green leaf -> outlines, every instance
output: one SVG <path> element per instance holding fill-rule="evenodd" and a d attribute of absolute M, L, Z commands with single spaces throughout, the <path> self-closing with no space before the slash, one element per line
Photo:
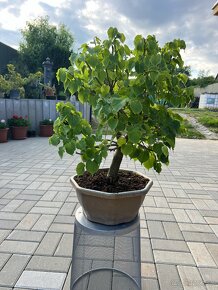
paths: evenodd
<path fill-rule="evenodd" d="M 162 146 L 162 151 L 165 156 L 168 157 L 169 154 L 168 149 L 166 145 Z"/>
<path fill-rule="evenodd" d="M 133 151 L 134 148 L 132 144 L 131 143 L 127 143 L 127 144 L 122 145 L 121 150 L 124 155 L 130 155 Z"/>
<path fill-rule="evenodd" d="M 123 99 L 114 97 L 113 96 L 111 105 L 113 109 L 113 111 L 117 112 L 121 109 L 126 105 L 126 99 Z"/>
<path fill-rule="evenodd" d="M 112 117 L 108 119 L 108 124 L 111 129 L 115 129 L 118 123 L 118 119 L 117 119 L 113 117 Z"/>
<path fill-rule="evenodd" d="M 128 140 L 132 142 L 133 143 L 138 143 L 140 141 L 141 135 L 141 131 L 140 131 L 137 129 L 130 129 L 132 130 L 128 131 Z"/>
<path fill-rule="evenodd" d="M 104 84 L 105 85 L 101 86 L 101 93 L 104 95 L 108 94 L 110 91 L 110 87 Z"/>
<path fill-rule="evenodd" d="M 60 148 L 59 146 L 58 153 L 61 158 L 62 158 L 65 151 L 64 147 L 62 145 Z"/>
<path fill-rule="evenodd" d="M 49 138 L 49 143 L 55 146 L 56 146 L 60 143 L 60 139 L 59 136 L 58 136 L 55 134 L 53 135 Z"/>
<path fill-rule="evenodd" d="M 85 164 L 82 162 L 81 162 L 77 165 L 76 170 L 78 176 L 84 175 L 83 174 L 85 171 Z"/>
<path fill-rule="evenodd" d="M 91 173 L 92 174 L 93 174 L 98 171 L 99 166 L 95 160 L 94 161 L 90 160 L 89 159 L 86 163 L 86 167 L 87 171 Z"/>
<path fill-rule="evenodd" d="M 148 169 L 152 168 L 154 163 L 155 159 L 154 155 L 150 153 L 149 156 L 148 160 L 144 162 L 143 161 L 143 166 Z"/>
<path fill-rule="evenodd" d="M 134 100 L 130 102 L 130 106 L 132 111 L 133 111 L 134 114 L 138 114 L 142 111 L 142 107 L 143 108 L 141 103 L 139 102 L 141 101 Z"/>
<path fill-rule="evenodd" d="M 143 73 L 144 71 L 144 63 L 141 61 L 137 61 L 135 64 L 135 69 L 137 73 Z"/>
<path fill-rule="evenodd" d="M 117 143 L 119 147 L 120 145 L 120 147 L 125 144 L 126 144 L 126 138 L 125 137 L 122 137 L 118 138 Z"/>
<path fill-rule="evenodd" d="M 66 152 L 71 155 L 73 155 L 75 151 L 76 147 L 75 149 L 75 142 L 72 141 L 64 145 L 65 147 Z"/>

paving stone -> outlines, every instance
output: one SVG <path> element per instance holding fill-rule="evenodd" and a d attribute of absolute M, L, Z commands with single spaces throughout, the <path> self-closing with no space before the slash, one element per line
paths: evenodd
<path fill-rule="evenodd" d="M 159 208 L 151 207 L 144 207 L 144 210 L 146 214 L 149 213 L 164 214 L 172 214 L 172 213 L 171 209 L 167 208 L 163 208 L 157 207 Z"/>
<path fill-rule="evenodd" d="M 173 240 L 153 239 L 151 240 L 152 244 L 152 248 L 155 250 L 161 250 L 174 251 L 189 252 L 189 248 L 187 246 L 186 242 L 182 241 Z"/>
<path fill-rule="evenodd" d="M 76 203 L 64 203 L 58 214 L 61 215 L 72 215 L 72 214 L 74 211 L 76 207 Z"/>
<path fill-rule="evenodd" d="M 165 197 L 154 197 L 155 202 L 157 207 L 160 207 L 165 208 L 163 207 L 169 208 L 169 206 Z"/>
<path fill-rule="evenodd" d="M 11 256 L 10 254 L 0 253 L 0 270 L 1 270 Z"/>
<path fill-rule="evenodd" d="M 171 239 L 180 240 L 184 240 L 184 239 L 180 230 L 177 224 L 178 223 L 170 222 L 163 222 L 163 225 L 167 238 L 173 240 Z"/>
<path fill-rule="evenodd" d="M 179 265 L 177 264 L 186 265 L 195 265 L 195 263 L 190 253 L 183 252 L 169 251 L 154 250 L 153 252 L 156 264 L 157 263 L 174 264 Z"/>
<path fill-rule="evenodd" d="M 213 210 L 200 210 L 200 214 L 201 212 L 202 216 L 209 217 L 217 217 L 218 219 L 218 211 L 216 210 L 217 211 Z"/>
<path fill-rule="evenodd" d="M 0 230 L 0 243 L 10 234 L 10 230 Z"/>
<path fill-rule="evenodd" d="M 58 192 L 59 191 L 55 191 L 47 190 L 49 191 L 45 191 L 47 192 L 42 196 L 41 201 L 50 201 L 54 199 Z"/>
<path fill-rule="evenodd" d="M 205 224 L 206 222 L 202 216 L 199 212 L 200 211 L 194 210 L 186 210 L 186 212 L 188 215 L 192 223 L 201 223 Z"/>
<path fill-rule="evenodd" d="M 56 224 L 52 224 L 49 229 L 49 232 L 53 232 L 66 233 L 73 233 L 73 225 L 69 224 L 65 224 L 55 223 Z"/>
<path fill-rule="evenodd" d="M 218 284 L 214 285 L 207 284 L 207 286 L 206 284 L 207 290 L 218 290 Z"/>
<path fill-rule="evenodd" d="M 54 197 L 53 201 L 56 202 L 65 202 L 69 194 L 68 192 L 58 192 L 56 196 Z"/>
<path fill-rule="evenodd" d="M 150 241 L 149 239 L 141 239 L 141 261 L 144 262 L 153 262 L 153 257 Z"/>
<path fill-rule="evenodd" d="M 36 207 L 36 206 L 32 208 L 30 212 L 31 213 L 45 214 L 50 215 L 54 215 L 58 213 L 59 209 L 60 208 L 56 208 L 40 207 Z"/>
<path fill-rule="evenodd" d="M 14 229 L 19 222 L 20 221 L 8 220 L 0 220 L 0 229 L 6 229 L 11 230 L 9 229 Z"/>
<path fill-rule="evenodd" d="M 183 231 L 183 235 L 186 241 L 201 242 L 205 242 L 218 243 L 218 239 L 216 235 L 212 233 L 205 233 L 195 232 Z"/>
<path fill-rule="evenodd" d="M 46 201 L 41 201 L 41 200 L 37 202 L 36 206 L 39 207 L 45 207 L 52 208 L 52 207 L 56 208 L 60 208 L 63 204 L 63 202 Z"/>
<path fill-rule="evenodd" d="M 13 199 L 15 200 L 12 200 L 1 210 L 7 212 L 12 212 L 16 210 L 16 208 L 18 208 L 23 202 L 23 200 L 19 200 Z"/>
<path fill-rule="evenodd" d="M 187 214 L 184 209 L 172 209 L 173 215 L 174 213 L 175 218 L 178 223 L 180 222 L 181 223 L 189 223 L 191 222 Z"/>
<path fill-rule="evenodd" d="M 175 221 L 175 219 L 173 215 L 171 214 L 158 214 L 150 213 L 146 213 L 146 218 L 147 220 L 162 221 Z"/>
<path fill-rule="evenodd" d="M 218 267 L 218 244 L 215 244 L 209 243 L 205 245 L 207 246 L 206 247 L 210 253 L 213 259 L 217 265 Z"/>
<path fill-rule="evenodd" d="M 30 214 L 30 213 L 26 215 L 22 220 L 16 227 L 16 229 L 25 230 L 30 230 L 39 218 L 41 216 L 38 214 Z"/>
<path fill-rule="evenodd" d="M 7 240 L 22 241 L 39 242 L 41 241 L 44 235 L 44 233 L 42 232 L 38 232 L 22 230 L 15 230 L 11 232 L 11 233 L 7 238 Z"/>
<path fill-rule="evenodd" d="M 210 225 L 210 226 L 218 238 L 218 225 Z"/>
<path fill-rule="evenodd" d="M 186 223 L 179 223 L 179 228 L 180 228 L 182 232 L 183 231 L 199 232 L 204 233 L 204 232 L 207 233 L 213 233 L 212 229 L 207 225 L 206 224 L 202 224 Z"/>
<path fill-rule="evenodd" d="M 218 217 L 204 217 L 204 218 L 207 222 L 209 224 L 214 224 L 218 225 Z"/>
<path fill-rule="evenodd" d="M 68 272 L 67 276 L 65 280 L 64 285 L 62 289 L 63 290 L 69 290 L 70 289 L 71 281 L 71 271 L 72 267 L 71 266 Z"/>
<path fill-rule="evenodd" d="M 30 256 L 24 255 L 12 255 L 11 257 L 5 265 L 0 273 L 0 285 L 3 286 L 11 287 L 14 286 L 17 280 L 21 274 L 29 260 Z"/>
<path fill-rule="evenodd" d="M 157 279 L 156 271 L 155 266 L 154 264 L 148 263 L 141 263 L 141 272 L 142 278 L 150 278 Z"/>
<path fill-rule="evenodd" d="M 71 259 L 66 257 L 58 257 L 40 256 L 33 256 L 29 262 L 26 268 L 28 270 L 46 271 L 53 272 L 62 272 L 66 273 L 69 269 L 69 264 L 70 266 Z"/>
<path fill-rule="evenodd" d="M 187 243 L 192 255 L 193 256 L 196 263 L 198 267 L 216 267 L 216 265 L 212 257 L 208 251 L 206 247 L 203 243 L 197 243 L 189 242 Z"/>
<path fill-rule="evenodd" d="M 14 220 L 19 221 L 23 219 L 25 215 L 25 214 L 16 213 L 8 212 L 0 212 L 0 220 Z"/>
<path fill-rule="evenodd" d="M 42 215 L 34 225 L 32 229 L 32 230 L 39 231 L 47 231 L 50 226 L 52 223 L 55 217 L 55 215 Z"/>
<path fill-rule="evenodd" d="M 165 234 L 163 226 L 161 222 L 157 221 L 147 221 L 148 225 L 148 229 L 150 238 L 164 238 L 162 239 L 166 238 L 166 234 Z"/>
<path fill-rule="evenodd" d="M 26 201 L 24 201 L 15 211 L 15 212 L 28 213 L 36 203 L 36 201 L 28 200 Z"/>
<path fill-rule="evenodd" d="M 64 234 L 61 239 L 59 243 L 55 252 L 55 256 L 70 257 L 72 257 L 73 238 L 73 235 L 69 234 Z"/>
<path fill-rule="evenodd" d="M 37 247 L 38 247 L 38 243 L 36 242 L 27 242 L 19 241 L 21 242 L 6 240 L 2 242 L 0 246 L 0 252 L 21 254 L 33 254 Z"/>
<path fill-rule="evenodd" d="M 61 290 L 65 279 L 66 275 L 65 273 L 42 272 L 43 271 L 24 271 L 16 284 L 16 287 L 21 288 L 21 287 L 29 289 L 43 290 L 47 289 L 52 290 Z"/>
<path fill-rule="evenodd" d="M 46 234 L 40 244 L 35 253 L 37 255 L 45 255 L 52 256 L 54 253 L 61 238 L 62 234 L 60 233 L 46 233 Z"/>
<path fill-rule="evenodd" d="M 156 207 L 156 203 L 155 202 L 154 197 L 146 195 L 145 199 L 144 200 L 143 205 L 149 207 Z"/>
<path fill-rule="evenodd" d="M 206 290 L 200 274 L 197 268 L 196 267 L 182 266 L 177 266 L 178 270 L 184 289 L 185 290 Z"/>
<path fill-rule="evenodd" d="M 217 269 L 209 268 L 199 268 L 201 274 L 204 282 L 206 283 L 213 284 L 218 284 L 218 269 L 216 268 Z"/>
<path fill-rule="evenodd" d="M 63 215 L 65 216 L 61 215 L 57 215 L 54 220 L 54 223 L 62 223 L 69 224 L 73 225 L 75 220 L 75 217 L 73 216 L 69 216 Z M 141 227 L 143 227 L 141 222 L 140 226 L 141 224 Z"/>
<path fill-rule="evenodd" d="M 157 280 L 151 279 L 142 279 L 142 289 L 145 290 L 159 290 L 159 286 Z"/>
<path fill-rule="evenodd" d="M 178 268 L 174 265 L 162 264 L 158 264 L 156 265 L 157 269 L 158 279 L 159 280 L 160 288 L 161 290 L 174 289 L 183 289 L 181 280 L 180 279 L 177 269 Z"/>

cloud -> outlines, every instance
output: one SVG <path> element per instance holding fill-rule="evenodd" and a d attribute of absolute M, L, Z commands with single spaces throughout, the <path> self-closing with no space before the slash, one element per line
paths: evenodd
<path fill-rule="evenodd" d="M 213 16 L 211 10 L 215 0 L 200 1 L 198 0 L 167 0 L 163 1 L 157 0 L 112 0 L 108 1 L 102 0 L 52 0 L 14 0 L 13 2 L 8 0 L 1 0 L 0 5 L 0 26 L 2 27 L 0 36 L 5 38 L 8 30 L 8 37 L 5 42 L 9 44 L 18 45 L 20 38 L 19 29 L 24 28 L 26 21 L 30 21 L 38 16 L 49 15 L 51 23 L 55 24 L 64 23 L 70 30 L 74 36 L 76 41 L 75 48 L 80 46 L 84 42 L 91 40 L 96 35 L 102 38 L 106 37 L 106 30 L 111 26 L 115 26 L 126 35 L 128 44 L 131 45 L 135 34 L 155 34 L 161 45 L 175 38 L 180 38 L 185 40 L 187 44 L 187 49 L 183 55 L 187 65 L 191 65 L 194 71 L 202 69 L 209 70 L 215 75 L 218 71 L 218 17 Z"/>

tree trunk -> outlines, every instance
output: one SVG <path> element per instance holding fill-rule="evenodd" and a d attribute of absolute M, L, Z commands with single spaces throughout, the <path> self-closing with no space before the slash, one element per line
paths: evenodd
<path fill-rule="evenodd" d="M 107 175 L 108 178 L 110 183 L 113 184 L 116 182 L 118 176 L 118 172 L 122 161 L 123 155 L 120 148 L 117 148 L 116 152 L 115 153 L 110 167 Z"/>

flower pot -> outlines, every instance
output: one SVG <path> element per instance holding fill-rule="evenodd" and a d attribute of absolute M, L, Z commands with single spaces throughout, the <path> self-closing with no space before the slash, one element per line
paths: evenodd
<path fill-rule="evenodd" d="M 19 140 L 26 139 L 27 137 L 27 131 L 28 127 L 23 127 L 24 126 L 20 127 L 12 127 L 12 138 L 15 140 Z"/>
<path fill-rule="evenodd" d="M 0 143 L 2 143 L 7 142 L 8 130 L 10 129 L 7 128 L 3 128 L 5 129 L 0 129 Z"/>
<path fill-rule="evenodd" d="M 151 179 L 144 175 L 138 172 L 135 173 L 139 174 L 149 181 L 143 189 L 139 190 L 114 193 L 103 192 L 95 190 L 80 187 L 75 180 L 75 176 L 71 177 L 71 182 L 76 191 L 77 196 L 85 214 L 90 221 L 95 222 L 102 224 L 109 225 L 115 225 L 132 221 L 137 215 L 140 207 L 146 195 L 154 182 Z"/>
<path fill-rule="evenodd" d="M 49 137 L 53 135 L 53 125 L 40 125 L 40 136 L 43 137 Z"/>

